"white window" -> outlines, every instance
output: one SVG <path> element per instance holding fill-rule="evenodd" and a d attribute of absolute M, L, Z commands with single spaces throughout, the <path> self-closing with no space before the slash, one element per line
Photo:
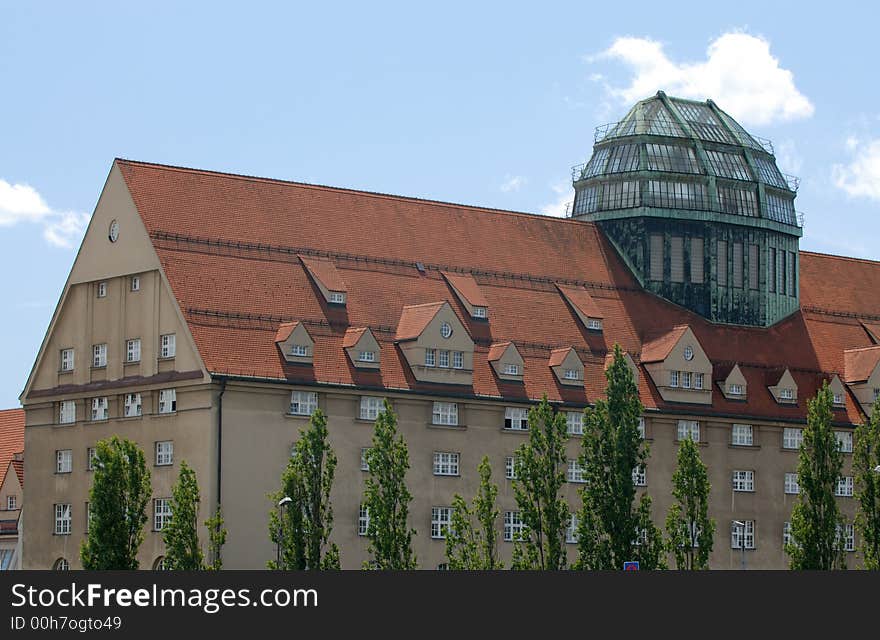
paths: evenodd
<path fill-rule="evenodd" d="M 689 361 L 693 360 L 694 356 L 694 351 L 692 346 L 688 345 L 689 346 L 686 346 L 683 353 L 685 360 Z"/>
<path fill-rule="evenodd" d="M 360 449 L 360 471 L 369 471 L 369 467 L 367 459 L 367 453 L 369 450 L 368 446 Z"/>
<path fill-rule="evenodd" d="M 844 395 L 841 393 L 834 393 L 833 396 L 833 404 L 836 406 L 842 406 L 845 404 L 844 399 Z"/>
<path fill-rule="evenodd" d="M 473 318 L 483 319 L 487 318 L 487 308 L 480 306 L 475 306 L 473 309 Z"/>
<path fill-rule="evenodd" d="M 380 413 L 384 410 L 384 398 L 380 397 L 363 396 L 360 400 L 360 404 L 359 419 L 366 420 L 375 421 Z"/>
<path fill-rule="evenodd" d="M 432 423 L 436 425 L 453 426 L 458 426 L 458 406 L 456 403 L 442 402 L 434 402 L 432 414 Z"/>
<path fill-rule="evenodd" d="M 517 430 L 523 431 L 528 430 L 528 410 L 524 408 L 510 407 L 505 407 L 505 414 L 504 429 Z"/>
<path fill-rule="evenodd" d="M 564 379 L 569 380 L 579 380 L 581 376 L 580 375 L 580 371 L 576 369 L 564 369 Z"/>
<path fill-rule="evenodd" d="M 126 341 L 126 362 L 139 362 L 141 357 L 141 343 L 140 339 L 131 339 Z"/>
<path fill-rule="evenodd" d="M 838 450 L 844 453 L 853 453 L 853 432 L 836 431 L 835 435 L 838 445 Z"/>
<path fill-rule="evenodd" d="M 644 440 L 646 437 L 646 425 L 644 417 L 640 417 L 638 424 L 638 432 L 641 439 Z"/>
<path fill-rule="evenodd" d="M 107 282 L 99 282 L 97 286 L 97 297 L 102 298 L 106 297 L 107 293 Z"/>
<path fill-rule="evenodd" d="M 60 368 L 61 371 L 72 371 L 74 368 L 74 349 L 69 348 L 67 349 L 62 349 L 60 353 L 61 354 L 60 363 L 61 361 Z"/>
<path fill-rule="evenodd" d="M 72 470 L 72 450 L 56 450 L 56 473 L 70 473 Z"/>
<path fill-rule="evenodd" d="M 67 424 L 74 423 L 76 420 L 75 402 L 70 400 L 66 401 L 61 401 L 60 406 L 60 413 L 59 420 L 60 424 Z"/>
<path fill-rule="evenodd" d="M 460 454 L 453 452 L 434 452 L 433 457 L 433 474 L 440 476 L 458 476 L 460 467 Z"/>
<path fill-rule="evenodd" d="M 425 367 L 432 367 L 436 366 L 436 349 L 425 349 Z"/>
<path fill-rule="evenodd" d="M 755 549 L 754 521 L 750 520 L 742 521 L 744 526 L 736 524 L 735 520 L 731 525 L 731 548 L 734 549 Z"/>
<path fill-rule="evenodd" d="M 374 351 L 360 351 L 358 356 L 358 360 L 362 362 L 375 362 L 375 355 L 376 355 Z"/>
<path fill-rule="evenodd" d="M 799 494 L 798 473 L 785 473 L 784 482 L 784 490 L 785 494 Z"/>
<path fill-rule="evenodd" d="M 678 420 L 678 439 L 679 441 L 687 439 L 691 439 L 695 442 L 700 442 L 700 423 L 697 421 Z"/>
<path fill-rule="evenodd" d="M 292 415 L 310 416 L 318 407 L 318 400 L 316 392 L 298 391 L 292 391 L 289 412 Z"/>
<path fill-rule="evenodd" d="M 17 496 L 13 495 L 9 495 L 7 498 L 7 504 L 6 506 L 7 510 L 17 510 Z"/>
<path fill-rule="evenodd" d="M 345 298 L 345 293 L 341 292 L 330 292 L 330 303 L 337 304 L 345 304 L 346 296 Z"/>
<path fill-rule="evenodd" d="M 463 369 L 463 352 L 459 351 L 453 351 L 453 368 L 458 369 Z"/>
<path fill-rule="evenodd" d="M 155 462 L 156 466 L 167 466 L 173 464 L 173 441 L 159 441 L 155 443 Z"/>
<path fill-rule="evenodd" d="M 841 497 L 853 497 L 853 477 L 849 476 L 847 477 L 839 477 L 836 488 L 835 495 Z"/>
<path fill-rule="evenodd" d="M 584 431 L 584 415 L 582 412 L 574 411 L 567 411 L 566 416 L 567 433 L 570 435 L 583 435 Z"/>
<path fill-rule="evenodd" d="M 691 372 L 681 372 L 681 387 L 685 389 L 691 389 L 691 376 L 692 376 Z"/>
<path fill-rule="evenodd" d="M 646 468 L 643 464 L 635 467 L 632 472 L 632 478 L 634 486 L 638 486 L 642 487 L 647 486 L 646 473 Z"/>
<path fill-rule="evenodd" d="M 735 470 L 733 473 L 733 490 L 739 492 L 754 492 L 754 471 L 740 470 Z"/>
<path fill-rule="evenodd" d="M 794 390 L 791 388 L 781 388 L 779 391 L 779 396 L 780 400 L 789 401 L 794 401 Z"/>
<path fill-rule="evenodd" d="M 360 505 L 358 513 L 358 536 L 365 536 L 368 534 L 369 526 L 369 511 L 367 505 Z"/>
<path fill-rule="evenodd" d="M 130 288 L 132 292 L 136 292 L 140 290 L 140 276 L 132 276 L 130 282 Z"/>
<path fill-rule="evenodd" d="M 71 532 L 71 504 L 54 504 L 54 533 L 57 535 L 69 535 Z"/>
<path fill-rule="evenodd" d="M 571 514 L 569 523 L 566 530 L 566 543 L 571 544 L 577 544 L 578 518 L 576 514 Z"/>
<path fill-rule="evenodd" d="M 753 430 L 752 425 L 742 424 L 733 424 L 732 428 L 731 441 L 732 444 L 738 446 L 753 446 Z"/>
<path fill-rule="evenodd" d="M 93 368 L 105 367 L 107 363 L 107 344 L 97 344 L 93 346 Z"/>
<path fill-rule="evenodd" d="M 799 449 L 803 441 L 803 430 L 800 428 L 784 428 L 783 435 L 783 448 L 788 449 Z"/>
<path fill-rule="evenodd" d="M 153 500 L 154 514 L 154 531 L 161 531 L 170 520 L 172 514 L 171 511 L 171 502 L 170 498 L 157 498 Z"/>
<path fill-rule="evenodd" d="M 449 507 L 432 507 L 431 536 L 434 539 L 444 539 L 451 522 L 451 517 L 452 509 Z"/>
<path fill-rule="evenodd" d="M 176 352 L 176 334 L 165 334 L 160 337 L 160 358 L 170 358 L 175 356 Z"/>
<path fill-rule="evenodd" d="M 159 390 L 159 406 L 158 410 L 160 414 L 167 414 L 177 412 L 176 397 L 176 390 L 174 389 Z"/>
<path fill-rule="evenodd" d="M 836 534 L 836 539 L 835 546 L 840 547 L 841 532 L 843 535 L 843 550 L 847 552 L 855 552 L 855 545 L 854 524 L 845 524 L 842 529 L 838 526 Z"/>
<path fill-rule="evenodd" d="M 679 371 L 673 370 L 669 372 L 670 376 L 669 385 L 672 388 L 677 388 L 679 385 Z"/>
<path fill-rule="evenodd" d="M 521 519 L 519 511 L 506 511 L 504 515 L 504 531 L 503 536 L 505 541 L 512 541 L 520 539 L 523 532 L 524 532 L 525 526 Z"/>
<path fill-rule="evenodd" d="M 704 373 L 694 373 L 694 389 L 701 390 L 703 389 Z"/>
<path fill-rule="evenodd" d="M 70 564 L 68 560 L 64 558 L 60 558 L 53 564 L 53 570 L 60 571 L 70 571 Z"/>
<path fill-rule="evenodd" d="M 567 481 L 571 483 L 586 483 L 585 468 L 581 466 L 578 460 L 569 460 L 567 470 Z"/>
<path fill-rule="evenodd" d="M 597 319 L 588 318 L 587 327 L 590 330 L 601 331 L 603 326 L 601 320 Z"/>
<path fill-rule="evenodd" d="M 511 456 L 507 456 L 505 459 L 505 479 L 516 479 L 516 461 L 515 457 Z"/>
<path fill-rule="evenodd" d="M 108 416 L 108 397 L 92 398 L 91 417 L 92 421 L 106 420 Z"/>
<path fill-rule="evenodd" d="M 728 395 L 735 396 L 744 396 L 744 386 L 741 384 L 733 383 L 728 386 Z"/>
<path fill-rule="evenodd" d="M 97 459 L 97 452 L 96 448 L 90 447 L 87 450 L 87 471 L 94 471 L 95 467 L 95 462 Z"/>
<path fill-rule="evenodd" d="M 444 368 L 449 368 L 449 358 L 450 352 L 447 350 L 439 350 L 439 367 Z"/>
<path fill-rule="evenodd" d="M 516 376 L 520 375 L 520 368 L 518 364 L 510 363 L 505 364 L 503 371 L 505 375 L 512 375 Z"/>
<path fill-rule="evenodd" d="M 307 345 L 291 344 L 290 354 L 291 356 L 300 357 L 308 357 L 309 353 L 308 347 Z"/>
<path fill-rule="evenodd" d="M 785 521 L 783 527 L 783 533 L 782 537 L 783 547 L 784 548 L 793 542 L 792 533 L 792 527 L 790 521 Z"/>
<path fill-rule="evenodd" d="M 451 326 L 446 322 L 441 323 L 440 331 L 441 335 L 444 339 L 448 339 L 452 335 L 453 331 Z"/>
<path fill-rule="evenodd" d="M 142 401 L 140 393 L 132 393 L 124 395 L 124 417 L 136 417 L 142 415 Z"/>

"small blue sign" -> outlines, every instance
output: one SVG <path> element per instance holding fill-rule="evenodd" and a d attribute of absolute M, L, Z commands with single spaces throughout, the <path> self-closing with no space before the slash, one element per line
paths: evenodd
<path fill-rule="evenodd" d="M 638 571 L 640 567 L 639 565 L 639 561 L 630 561 L 624 562 L 623 571 Z"/>

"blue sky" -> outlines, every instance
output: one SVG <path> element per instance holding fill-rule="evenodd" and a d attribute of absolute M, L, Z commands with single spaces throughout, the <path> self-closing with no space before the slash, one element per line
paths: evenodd
<path fill-rule="evenodd" d="M 774 140 L 781 169 L 802 177 L 796 207 L 807 215 L 802 248 L 880 260 L 880 112 L 876 66 L 876 27 L 879 10 L 864 3 L 838 1 L 818 12 L 794 2 L 666 3 L 435 3 L 234 3 L 0 2 L 0 298 L 6 306 L 0 320 L 0 407 L 15 407 L 78 247 L 82 231 L 115 156 L 549 214 L 571 199 L 570 167 L 589 158 L 595 126 L 621 118 L 630 103 L 661 88 L 674 95 L 713 99 L 754 133 Z"/>

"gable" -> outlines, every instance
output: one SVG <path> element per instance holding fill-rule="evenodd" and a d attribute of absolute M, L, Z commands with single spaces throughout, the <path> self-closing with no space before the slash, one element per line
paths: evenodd
<path fill-rule="evenodd" d="M 303 323 L 298 322 L 280 324 L 275 337 L 275 342 L 287 362 L 301 364 L 312 364 L 314 351 L 314 342 Z"/>
<path fill-rule="evenodd" d="M 567 286 L 558 283 L 555 285 L 566 301 L 575 312 L 585 329 L 597 331 L 602 329 L 603 315 L 595 301 L 586 289 Z"/>
<path fill-rule="evenodd" d="M 346 333 L 343 343 L 343 347 L 346 351 L 351 362 L 355 367 L 369 369 L 379 369 L 381 361 L 381 347 L 372 332 L 369 328 L 350 328 Z"/>
<path fill-rule="evenodd" d="M 347 297 L 347 287 L 342 277 L 331 260 L 297 255 L 312 280 L 319 289 L 325 300 L 329 304 L 337 304 L 344 305 Z"/>
<path fill-rule="evenodd" d="M 512 381 L 522 381 L 524 374 L 525 363 L 519 351 L 514 343 L 510 342 L 491 344 L 488 356 L 488 360 L 492 366 L 495 373 L 500 379 Z M 519 373 L 509 373 L 508 365 L 512 365 L 516 367 Z"/>

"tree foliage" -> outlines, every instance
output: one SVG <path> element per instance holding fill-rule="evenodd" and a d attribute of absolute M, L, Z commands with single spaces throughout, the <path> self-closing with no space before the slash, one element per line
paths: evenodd
<path fill-rule="evenodd" d="M 330 498 L 337 460 L 329 443 L 326 416 L 317 408 L 310 418 L 309 425 L 295 444 L 289 461 L 282 475 L 280 491 L 272 496 L 275 506 L 270 514 L 270 536 L 276 545 L 281 544 L 281 561 L 276 560 L 269 563 L 269 568 L 293 570 L 339 569 L 339 552 L 336 544 L 328 542 L 332 532 L 333 514 Z"/>
<path fill-rule="evenodd" d="M 169 570 L 184 570 L 195 571 L 204 569 L 203 556 L 198 537 L 198 511 L 200 499 L 200 493 L 195 472 L 185 461 L 181 461 L 178 479 L 172 489 L 171 506 L 171 519 L 163 528 L 162 534 L 165 545 L 165 568 Z"/>
<path fill-rule="evenodd" d="M 416 568 L 416 560 L 412 548 L 412 537 L 416 532 L 408 526 L 409 505 L 412 499 L 404 478 L 410 466 L 407 447 L 403 437 L 397 433 L 397 418 L 387 400 L 377 418 L 371 447 L 367 450 L 366 459 L 368 471 L 363 502 L 369 515 L 367 534 L 370 542 L 368 549 L 373 561 L 365 563 L 365 567 L 381 570 L 407 570 Z"/>
<path fill-rule="evenodd" d="M 842 470 L 843 460 L 832 426 L 833 393 L 826 382 L 814 398 L 808 401 L 808 417 L 799 456 L 798 479 L 800 490 L 792 512 L 791 527 L 792 541 L 786 547 L 792 569 L 811 570 L 827 570 L 845 567 L 842 536 L 844 522 L 835 498 L 835 490 Z"/>
<path fill-rule="evenodd" d="M 496 528 L 499 512 L 496 503 L 498 491 L 497 485 L 491 482 L 491 467 L 488 458 L 484 456 L 478 467 L 480 485 L 471 508 L 459 494 L 455 494 L 452 503 L 452 513 L 450 526 L 446 533 L 446 553 L 450 570 L 494 570 L 503 568 L 503 563 L 499 560 L 497 547 L 498 533 Z"/>
<path fill-rule="evenodd" d="M 606 371 L 606 399 L 597 400 L 593 408 L 587 410 L 580 462 L 584 469 L 585 485 L 581 490 L 582 505 L 578 519 L 578 555 L 577 568 L 591 570 L 621 569 L 625 561 L 638 560 L 642 569 L 662 568 L 664 564 L 663 541 L 659 530 L 651 519 L 651 498 L 644 493 L 636 504 L 636 490 L 633 480 L 633 470 L 646 464 L 648 449 L 640 435 L 638 427 L 643 410 L 634 376 L 619 345 L 615 343 L 612 362 Z"/>
<path fill-rule="evenodd" d="M 670 507 L 666 520 L 667 542 L 667 549 L 675 559 L 677 570 L 695 570 L 708 569 L 708 560 L 712 550 L 714 533 L 716 528 L 715 521 L 708 516 L 708 504 L 710 489 L 706 465 L 701 460 L 697 443 L 689 439 L 684 439 L 680 444 L 678 453 L 677 466 L 672 478 L 674 503 Z"/>
<path fill-rule="evenodd" d="M 222 570 L 222 548 L 225 543 L 227 535 L 227 531 L 224 527 L 224 521 L 221 506 L 218 504 L 214 515 L 208 518 L 204 523 L 208 531 L 208 562 L 205 568 L 208 570 L 217 571 Z"/>
<path fill-rule="evenodd" d="M 880 570 L 880 472 L 876 471 L 880 468 L 880 402 L 875 402 L 870 418 L 856 429 L 853 457 L 853 466 L 858 512 L 856 518 L 856 527 L 859 533 L 860 543 L 865 568 L 871 570 Z"/>
<path fill-rule="evenodd" d="M 564 414 L 554 412 L 545 395 L 540 404 L 530 409 L 528 417 L 529 439 L 517 449 L 515 460 L 515 477 L 512 483 L 519 512 L 524 528 L 519 540 L 515 541 L 512 565 L 516 569 L 561 570 L 566 568 L 565 536 L 570 520 L 570 511 L 567 503 L 561 495 L 561 490 L 566 481 L 566 457 L 567 429 Z"/>
<path fill-rule="evenodd" d="M 146 465 L 143 451 L 134 443 L 114 435 L 109 439 L 99 441 L 96 446 L 93 485 L 90 491 L 90 518 L 87 538 L 83 541 L 80 552 L 83 568 L 93 570 L 135 570 L 139 565 L 137 558 L 138 550 L 144 539 L 144 527 L 148 519 L 147 508 L 151 496 L 150 473 Z"/>

